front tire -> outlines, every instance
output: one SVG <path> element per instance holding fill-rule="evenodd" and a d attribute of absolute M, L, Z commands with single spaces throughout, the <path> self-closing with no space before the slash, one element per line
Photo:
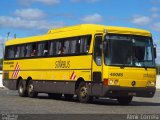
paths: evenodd
<path fill-rule="evenodd" d="M 34 81 L 30 80 L 27 86 L 27 89 L 28 95 L 30 98 L 34 98 L 37 97 L 38 93 L 34 91 L 34 87 L 33 82 Z"/>
<path fill-rule="evenodd" d="M 78 95 L 77 93 L 79 101 L 82 103 L 86 103 L 91 102 L 93 97 L 89 96 L 88 88 L 87 87 L 85 83 L 83 82 L 82 81 L 79 85 L 78 90 Z"/>
<path fill-rule="evenodd" d="M 18 84 L 18 93 L 20 97 L 27 97 L 27 92 L 22 80 L 20 80 Z"/>
<path fill-rule="evenodd" d="M 128 96 L 126 97 L 122 97 L 118 98 L 118 101 L 120 105 L 129 105 L 129 104 L 132 100 L 133 96 Z"/>

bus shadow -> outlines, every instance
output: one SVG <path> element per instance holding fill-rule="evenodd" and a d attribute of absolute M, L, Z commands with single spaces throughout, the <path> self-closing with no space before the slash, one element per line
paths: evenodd
<path fill-rule="evenodd" d="M 133 101 L 131 104 L 131 106 L 160 106 L 160 103 L 150 102 L 145 102 Z"/>
<path fill-rule="evenodd" d="M 141 101 L 133 101 L 128 105 L 121 105 L 116 101 L 118 100 L 112 100 L 106 99 L 108 100 L 97 100 L 92 102 L 91 104 L 102 105 L 110 105 L 114 106 L 112 105 L 121 106 L 160 106 L 160 103 L 151 102 Z"/>
<path fill-rule="evenodd" d="M 99 105 L 103 105 L 106 106 L 104 105 L 109 106 L 124 106 L 124 105 L 120 105 L 117 101 L 118 100 L 110 99 L 95 99 L 91 102 L 86 104 Z M 139 101 L 135 101 L 133 100 L 129 105 L 125 105 L 126 106 L 160 106 L 160 103 L 153 102 Z M 38 96 L 37 99 L 42 99 L 55 100 L 67 102 L 74 102 L 79 103 L 78 99 L 75 97 L 73 99 L 69 100 L 67 100 L 63 97 L 59 99 L 56 99 L 50 98 L 47 96 Z M 81 104 L 83 104 L 82 102 Z"/>

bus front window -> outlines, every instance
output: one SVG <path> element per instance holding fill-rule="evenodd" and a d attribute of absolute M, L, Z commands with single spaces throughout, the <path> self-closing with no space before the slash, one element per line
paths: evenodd
<path fill-rule="evenodd" d="M 124 66 L 128 66 L 149 67 L 154 67 L 155 65 L 153 54 L 153 46 L 151 38 L 147 37 L 136 36 L 122 35 L 107 35 L 105 40 L 104 43 L 104 48 L 105 64 L 107 65 Z"/>

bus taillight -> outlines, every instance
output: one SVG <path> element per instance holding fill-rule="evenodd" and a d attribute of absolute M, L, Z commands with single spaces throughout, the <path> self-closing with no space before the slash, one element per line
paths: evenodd
<path fill-rule="evenodd" d="M 103 81 L 103 85 L 108 86 L 108 79 L 104 79 Z"/>

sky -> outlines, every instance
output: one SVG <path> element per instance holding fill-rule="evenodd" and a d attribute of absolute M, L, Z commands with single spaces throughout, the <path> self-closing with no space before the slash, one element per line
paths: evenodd
<path fill-rule="evenodd" d="M 105 25 L 112 26 L 118 26 L 131 27 L 148 30 L 152 33 L 154 43 L 157 47 L 157 57 L 156 62 L 160 64 L 160 0 L 1 0 L 0 5 L 0 51 L 3 51 L 2 48 L 3 43 L 7 40 L 7 33 L 9 33 L 9 39 L 14 38 L 16 33 L 16 37 L 24 37 L 37 35 L 44 34 L 50 29 L 61 27 L 86 23 L 92 23 Z M 3 52 L 0 52 L 0 57 L 2 57 Z"/>

